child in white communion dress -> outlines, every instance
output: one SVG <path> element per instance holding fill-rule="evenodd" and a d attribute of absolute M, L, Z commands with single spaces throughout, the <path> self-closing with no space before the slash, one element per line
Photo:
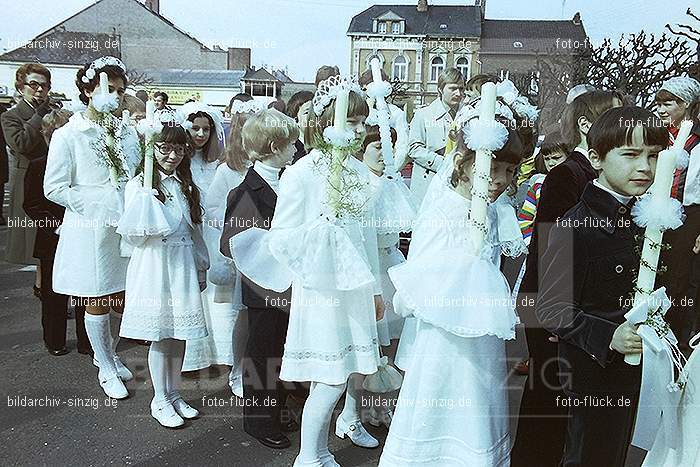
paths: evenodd
<path fill-rule="evenodd" d="M 291 282 L 292 292 L 289 322 L 280 374 L 281 381 L 312 382 L 310 394 L 305 404 L 301 424 L 301 449 L 294 466 L 338 466 L 328 448 L 328 436 L 333 409 L 344 392 L 349 378 L 376 373 L 379 362 L 376 320 L 383 314 L 377 253 L 376 232 L 371 225 L 374 190 L 368 168 L 353 156 L 345 154 L 340 164 L 320 138 L 321 133 L 334 123 L 336 99 L 340 92 L 349 92 L 346 123 L 356 142 L 362 140 L 368 108 L 359 85 L 347 79 L 335 76 L 321 83 L 314 99 L 314 121 L 307 129 L 307 141 L 313 141 L 317 148 L 286 169 L 281 178 L 276 207 L 270 230 L 249 229 L 233 237 L 230 242 L 233 259 L 241 273 L 261 286 L 276 291 L 285 291 Z M 347 420 L 340 414 L 335 432 L 366 432 L 359 420 Z M 360 403 L 359 386 L 353 384 L 353 391 L 348 391 L 346 406 Z M 271 255 L 285 268 L 277 275 L 273 262 L 264 258 Z M 334 194 L 338 195 L 337 204 L 332 201 Z"/>
<path fill-rule="evenodd" d="M 206 271 L 210 264 L 202 233 L 202 213 L 198 190 L 192 180 L 189 155 L 192 149 L 187 132 L 182 126 L 168 124 L 155 138 L 153 180 L 153 190 L 143 188 L 143 172 L 128 182 L 126 188 L 125 212 L 120 220 L 118 231 L 133 248 L 127 272 L 125 308 L 120 334 L 124 337 L 151 341 L 148 357 L 148 365 L 155 395 L 151 403 L 151 415 L 162 425 L 169 428 L 183 426 L 184 420 L 198 417 L 198 411 L 187 404 L 178 393 L 186 341 L 207 336 L 207 328 L 203 308 L 201 292 L 206 286 Z"/>
<path fill-rule="evenodd" d="M 509 412 L 506 388 L 507 370 L 505 339 L 515 339 L 514 328 L 518 321 L 510 296 L 509 285 L 499 269 L 501 253 L 516 257 L 526 251 L 513 208 L 504 203 L 494 203 L 488 206 L 488 233 L 483 250 L 474 252 L 471 233 L 475 228 L 469 220 L 475 152 L 467 148 L 468 138 L 462 131 L 457 131 L 457 147 L 431 183 L 413 229 L 412 244 L 407 262 L 389 269 L 389 274 L 397 290 L 394 300 L 395 310 L 402 315 L 416 318 L 404 326 L 399 349 L 406 372 L 386 444 L 379 463 L 381 467 L 414 465 L 427 466 L 509 466 L 510 439 L 508 418 Z M 493 156 L 488 196 L 492 202 L 509 186 L 522 155 L 522 146 L 517 135 L 508 129 L 508 136 Z"/>

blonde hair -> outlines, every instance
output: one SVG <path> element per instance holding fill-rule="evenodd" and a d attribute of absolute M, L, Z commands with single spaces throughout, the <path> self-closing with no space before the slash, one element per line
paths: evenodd
<path fill-rule="evenodd" d="M 244 173 L 247 169 L 249 165 L 249 159 L 243 146 L 242 141 L 242 129 L 245 123 L 252 114 L 248 113 L 234 113 L 231 118 L 227 143 L 224 150 L 224 155 L 225 161 L 229 168 L 240 173 Z"/>
<path fill-rule="evenodd" d="M 42 127 L 41 132 L 47 144 L 49 145 L 53 132 L 57 129 L 65 125 L 73 114 L 71 111 L 64 109 L 54 109 L 44 116 L 42 120 Z"/>
<path fill-rule="evenodd" d="M 294 120 L 275 109 L 266 109 L 251 116 L 243 126 L 242 133 L 242 137 L 243 147 L 251 161 L 257 160 L 262 161 L 272 156 L 271 145 L 273 143 L 278 147 L 282 147 L 297 140 L 299 136 L 299 128 Z"/>

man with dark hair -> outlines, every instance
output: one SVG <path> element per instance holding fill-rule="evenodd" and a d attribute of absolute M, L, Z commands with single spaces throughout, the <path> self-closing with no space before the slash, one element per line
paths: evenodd
<path fill-rule="evenodd" d="M 149 99 L 148 93 L 144 90 L 138 90 L 135 95 L 138 98 L 145 104 Z"/>
<path fill-rule="evenodd" d="M 445 153 L 445 148 L 451 126 L 464 95 L 465 84 L 463 75 L 455 68 L 448 68 L 438 76 L 438 97 L 429 105 L 416 111 L 410 125 L 408 157 L 413 163 L 410 187 L 416 206 L 420 206 L 432 176 L 438 171 L 444 159 Z"/>
<path fill-rule="evenodd" d="M 168 103 L 168 96 L 165 92 L 159 91 L 154 93 L 154 97 L 155 107 L 157 111 L 169 110 Z"/>

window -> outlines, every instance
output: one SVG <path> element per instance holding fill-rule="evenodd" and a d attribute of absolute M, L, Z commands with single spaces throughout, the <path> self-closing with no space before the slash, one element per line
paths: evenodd
<path fill-rule="evenodd" d="M 443 71 L 445 67 L 444 60 L 440 57 L 435 57 L 431 60 L 430 71 L 430 80 L 434 82 L 438 80 L 438 78 Z"/>
<path fill-rule="evenodd" d="M 407 77 L 407 71 L 408 65 L 407 60 L 404 56 L 400 55 L 394 59 L 393 66 L 392 79 L 402 81 L 406 81 Z"/>
<path fill-rule="evenodd" d="M 519 41 L 515 41 L 513 44 L 513 47 L 516 48 L 521 48 L 523 47 L 523 43 Z"/>
<path fill-rule="evenodd" d="M 392 33 L 395 34 L 400 34 L 401 30 L 401 26 L 399 22 L 393 22 L 392 25 Z"/>
<path fill-rule="evenodd" d="M 458 58 L 455 64 L 457 69 L 460 71 L 465 79 L 468 79 L 469 74 L 468 72 L 469 66 L 468 59 L 465 57 L 462 57 Z"/>
<path fill-rule="evenodd" d="M 378 25 L 378 32 L 381 34 L 386 34 L 387 30 L 387 26 L 386 22 L 380 22 Z"/>

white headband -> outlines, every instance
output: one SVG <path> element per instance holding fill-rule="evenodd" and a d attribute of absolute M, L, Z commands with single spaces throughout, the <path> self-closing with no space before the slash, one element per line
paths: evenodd
<path fill-rule="evenodd" d="M 89 83 L 89 81 L 95 78 L 96 74 L 96 70 L 102 69 L 106 66 L 116 66 L 120 68 L 126 74 L 126 68 L 122 61 L 117 58 L 110 56 L 104 56 L 97 59 L 91 63 L 85 74 L 81 79 L 85 83 Z"/>
<path fill-rule="evenodd" d="M 312 101 L 313 109 L 316 116 L 321 116 L 323 110 L 337 97 L 339 90 L 345 90 L 352 91 L 364 98 L 364 93 L 358 83 L 356 77 L 349 78 L 336 75 L 320 82 Z"/>

